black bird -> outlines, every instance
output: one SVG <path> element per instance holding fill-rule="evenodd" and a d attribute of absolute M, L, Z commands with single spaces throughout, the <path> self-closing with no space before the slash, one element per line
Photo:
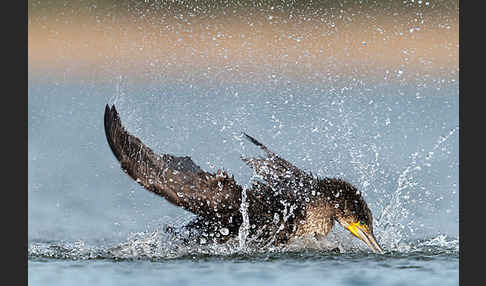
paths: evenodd
<path fill-rule="evenodd" d="M 146 189 L 165 198 L 171 203 L 197 215 L 196 219 L 184 227 L 202 242 L 222 242 L 238 236 L 241 225 L 247 225 L 248 235 L 252 240 L 275 245 L 287 243 L 291 238 L 307 235 L 313 235 L 324 238 L 330 231 L 336 221 L 365 243 L 375 252 L 384 252 L 374 237 L 372 214 L 357 188 L 341 179 L 331 178 L 319 178 L 307 173 L 281 158 L 255 139 L 244 133 L 248 140 L 266 152 L 265 158 L 242 158 L 244 162 L 250 166 L 261 180 L 252 180 L 252 186 L 246 189 L 236 183 L 235 178 L 220 170 L 215 173 L 206 172 L 194 163 L 189 156 L 179 157 L 168 154 L 157 155 L 137 138 L 126 131 L 114 106 L 107 106 L 105 110 L 104 124 L 107 141 L 115 156 L 119 161 L 123 170 L 132 178 Z"/>

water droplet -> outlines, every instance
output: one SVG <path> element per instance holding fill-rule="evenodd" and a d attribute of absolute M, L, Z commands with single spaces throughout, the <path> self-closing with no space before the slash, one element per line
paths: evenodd
<path fill-rule="evenodd" d="M 229 234 L 229 230 L 226 228 L 221 228 L 220 231 L 221 234 L 225 236 Z"/>

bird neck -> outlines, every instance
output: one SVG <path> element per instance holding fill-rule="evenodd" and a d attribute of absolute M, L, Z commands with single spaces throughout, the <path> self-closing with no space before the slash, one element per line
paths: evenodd
<path fill-rule="evenodd" d="M 327 201 L 323 200 L 317 200 L 307 206 L 305 218 L 303 219 L 296 234 L 300 236 L 310 234 L 317 234 L 325 236 L 329 233 L 333 226 L 336 218 L 336 209 L 330 205 Z"/>

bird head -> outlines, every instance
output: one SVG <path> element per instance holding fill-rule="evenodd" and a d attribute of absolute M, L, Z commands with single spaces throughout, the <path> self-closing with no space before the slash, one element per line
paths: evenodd
<path fill-rule="evenodd" d="M 365 242 L 372 251 L 376 253 L 383 253 L 383 250 L 377 242 L 373 232 L 373 219 L 372 214 L 361 194 L 354 186 L 340 179 L 326 179 L 324 183 L 328 189 L 329 201 L 336 210 L 335 214 L 335 218 L 341 225 L 352 233 L 356 237 Z"/>
<path fill-rule="evenodd" d="M 350 231 L 353 235 L 361 240 L 366 243 L 371 250 L 376 253 L 383 253 L 383 250 L 377 242 L 373 232 L 373 222 L 371 213 L 363 200 L 363 209 L 360 209 L 359 212 L 355 213 L 348 211 L 341 212 L 337 212 L 336 219 L 343 227 Z"/>

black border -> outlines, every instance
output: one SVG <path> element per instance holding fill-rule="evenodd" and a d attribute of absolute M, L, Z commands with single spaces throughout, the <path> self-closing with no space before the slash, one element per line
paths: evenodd
<path fill-rule="evenodd" d="M 473 5 L 481 2 L 467 1 L 460 1 L 459 31 L 459 131 L 459 243 L 460 247 L 459 262 L 459 280 L 461 285 L 473 285 L 482 280 L 480 276 L 483 274 L 481 269 L 483 257 L 485 253 L 483 245 L 485 240 L 483 223 L 485 215 L 486 206 L 484 196 L 485 192 L 483 184 L 485 166 L 482 154 L 485 147 L 483 136 L 485 130 L 484 123 L 484 105 L 480 102 L 474 105 L 474 99 L 479 101 L 483 96 L 485 79 L 482 71 L 484 64 L 478 60 L 484 58 L 485 49 L 482 39 L 484 35 L 483 31 L 484 9 Z M 478 67 L 474 69 L 473 61 L 477 63 Z M 465 38 L 469 39 L 469 44 L 465 44 Z"/>
<path fill-rule="evenodd" d="M 2 248 L 7 254 L 4 259 L 5 265 L 2 274 L 4 281 L 14 281 L 16 285 L 28 284 L 28 276 L 27 272 L 28 262 L 27 206 L 28 202 L 27 198 L 28 190 L 27 178 L 28 130 L 27 126 L 28 122 L 27 112 L 28 84 L 28 1 L 12 1 L 6 6 L 2 15 L 3 39 L 2 43 L 4 61 L 2 65 L 3 73 L 2 89 L 3 93 L 1 105 L 2 109 L 1 115 L 2 123 L 2 156 L 0 161 L 5 169 L 3 173 L 3 203 L 1 208 Z"/>

